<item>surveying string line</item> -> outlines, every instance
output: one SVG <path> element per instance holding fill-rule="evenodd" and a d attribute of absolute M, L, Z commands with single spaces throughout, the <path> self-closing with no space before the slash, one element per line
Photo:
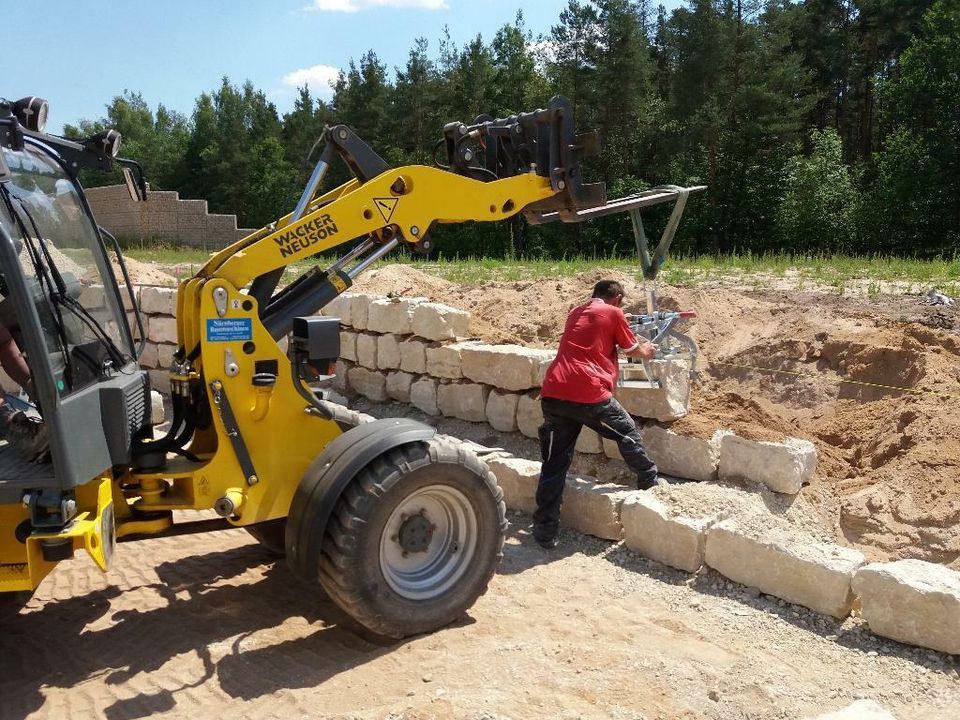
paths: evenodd
<path fill-rule="evenodd" d="M 711 365 L 716 365 L 776 374 L 788 375 L 805 378 L 812 380 L 842 384 L 848 384 L 919 395 L 932 395 L 949 399 L 960 399 L 960 395 L 941 392 L 937 391 L 903 387 L 897 386 L 838 378 L 831 378 L 821 374 L 806 372 L 782 370 L 714 360 L 705 361 Z"/>

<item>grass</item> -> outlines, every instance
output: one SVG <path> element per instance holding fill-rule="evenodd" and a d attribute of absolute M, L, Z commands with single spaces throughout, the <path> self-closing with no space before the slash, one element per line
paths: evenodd
<path fill-rule="evenodd" d="M 891 292 L 921 292 L 930 287 L 936 287 L 952 297 L 960 292 L 960 257 L 925 260 L 873 256 L 764 254 L 741 253 L 720 256 L 706 255 L 670 258 L 661 271 L 660 279 L 669 285 L 697 286 L 703 284 L 736 285 L 758 290 L 778 286 L 800 290 L 818 288 L 840 293 L 852 287 L 872 297 Z M 639 275 L 638 262 L 630 258 L 571 258 L 559 260 L 533 260 L 474 258 L 441 258 L 415 262 L 419 269 L 455 282 L 468 284 L 484 281 L 522 281 L 548 277 L 567 277 L 599 267 Z M 126 248 L 124 253 L 139 261 L 156 263 L 181 278 L 190 276 L 209 258 L 209 253 L 154 244 L 145 244 Z M 288 270 L 288 275 L 296 275 L 316 261 L 297 263 Z M 395 256 L 388 262 L 409 262 L 409 257 Z M 320 266 L 329 265 L 335 257 L 319 258 Z"/>

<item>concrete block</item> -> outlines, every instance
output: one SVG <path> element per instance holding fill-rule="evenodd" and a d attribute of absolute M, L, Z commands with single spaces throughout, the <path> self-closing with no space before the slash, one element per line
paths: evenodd
<path fill-rule="evenodd" d="M 152 389 L 156 390 L 165 395 L 169 395 L 170 391 L 170 382 L 168 370 L 162 370 L 156 369 L 154 370 L 149 370 L 148 372 Z"/>
<path fill-rule="evenodd" d="M 439 385 L 437 392 L 437 401 L 440 412 L 445 416 L 454 417 L 471 422 L 486 422 L 486 406 L 490 390 L 489 386 L 466 382 L 455 382 L 453 383 Z"/>
<path fill-rule="evenodd" d="M 389 372 L 386 377 L 386 383 L 385 388 L 387 396 L 394 400 L 404 403 L 409 403 L 411 398 L 411 389 L 415 376 L 409 373 L 397 371 L 395 372 Z"/>
<path fill-rule="evenodd" d="M 380 335 L 377 339 L 377 352 L 376 357 L 377 367 L 382 370 L 391 370 L 400 368 L 399 336 L 391 333 Z"/>
<path fill-rule="evenodd" d="M 525 459 L 513 457 L 495 457 L 484 461 L 496 478 L 504 494 L 504 502 L 508 508 L 525 512 L 532 513 L 536 508 L 535 495 L 540 473 L 541 463 Z"/>
<path fill-rule="evenodd" d="M 489 394 L 486 407 L 486 419 L 488 424 L 495 429 L 502 432 L 515 432 L 517 428 L 517 408 L 520 395 L 505 392 L 494 389 Z"/>
<path fill-rule="evenodd" d="M 151 389 L 151 425 L 162 425 L 165 419 L 165 411 L 163 399 L 163 395 L 155 389 Z"/>
<path fill-rule="evenodd" d="M 413 312 L 411 328 L 413 334 L 430 340 L 438 341 L 452 339 L 469 335 L 470 316 L 468 312 L 440 303 L 424 302 L 416 305 Z"/>
<path fill-rule="evenodd" d="M 375 370 L 378 366 L 377 365 L 378 336 L 376 334 L 364 333 L 358 333 L 356 341 L 356 359 L 358 364 L 366 368 Z"/>
<path fill-rule="evenodd" d="M 369 306 L 372 301 L 378 299 L 378 296 L 360 293 L 356 293 L 352 295 L 350 303 L 350 311 L 351 323 L 354 328 L 358 330 L 365 330 L 368 326 L 368 318 Z"/>
<path fill-rule="evenodd" d="M 429 343 L 413 338 L 405 338 L 399 343 L 400 363 L 400 369 L 406 372 L 419 374 L 423 374 L 427 372 L 426 359 L 426 349 Z"/>
<path fill-rule="evenodd" d="M 345 394 L 351 391 L 348 374 L 350 369 L 356 366 L 354 363 L 340 359 L 336 362 L 335 367 L 334 376 L 331 381 L 331 388 L 339 393 Z"/>
<path fill-rule="evenodd" d="M 340 358 L 346 360 L 353 362 L 357 362 L 357 333 L 349 330 L 340 330 Z"/>
<path fill-rule="evenodd" d="M 177 322 L 175 318 L 163 316 L 150 316 L 147 320 L 147 333 L 148 339 L 156 343 L 177 343 Z"/>
<path fill-rule="evenodd" d="M 632 491 L 624 502 L 621 513 L 621 518 L 626 546 L 644 556 L 669 566 L 690 572 L 698 572 L 704 561 L 707 528 L 716 521 L 716 515 L 705 517 L 693 517 L 675 513 L 668 504 L 647 491 Z"/>
<path fill-rule="evenodd" d="M 688 365 L 683 362 L 663 360 L 653 360 L 650 364 L 654 378 L 660 382 L 660 388 L 635 388 L 628 385 L 618 386 L 615 391 L 616 398 L 632 416 L 667 422 L 684 417 L 689 410 L 690 398 L 690 379 Z M 635 376 L 625 363 L 621 363 L 621 373 L 626 381 Z"/>
<path fill-rule="evenodd" d="M 174 316 L 176 313 L 176 302 L 177 292 L 175 288 L 143 287 L 140 293 L 140 301 L 141 311 L 148 314 L 158 314 Z"/>
<path fill-rule="evenodd" d="M 381 373 L 359 365 L 348 370 L 348 379 L 350 387 L 356 392 L 375 402 L 382 402 L 387 399 L 386 386 L 386 377 Z"/>
<path fill-rule="evenodd" d="M 619 540 L 623 530 L 620 518 L 621 507 L 630 493 L 621 486 L 600 484 L 589 478 L 568 476 L 564 493 L 561 515 L 561 523 L 577 531 L 604 539 Z"/>
<path fill-rule="evenodd" d="M 659 426 L 650 426 L 643 429 L 641 433 L 644 445 L 662 473 L 674 477 L 700 481 L 709 481 L 716 478 L 721 441 L 727 431 L 719 431 L 709 440 L 679 434 Z M 612 443 L 615 449 L 617 443 Z"/>
<path fill-rule="evenodd" d="M 142 368 L 150 369 L 159 367 L 158 354 L 158 348 L 156 344 L 151 342 L 144 343 L 143 351 L 139 359 L 139 363 Z"/>
<path fill-rule="evenodd" d="M 763 483 L 776 492 L 797 494 L 804 483 L 809 482 L 815 470 L 817 457 L 815 445 L 808 441 L 789 438 L 784 443 L 760 442 L 751 441 L 728 433 L 720 441 L 719 474 L 720 480 L 749 480 Z"/>
<path fill-rule="evenodd" d="M 538 429 L 542 425 L 544 420 L 540 401 L 539 393 L 527 393 L 520 395 L 517 410 L 517 423 L 518 429 L 524 436 L 532 438 L 538 438 Z"/>
<path fill-rule="evenodd" d="M 415 308 L 418 304 L 425 302 L 425 298 L 380 298 L 372 301 L 369 305 L 367 324 L 367 330 L 383 333 L 393 333 L 399 335 L 407 335 L 412 333 L 412 322 Z"/>
<path fill-rule="evenodd" d="M 541 363 L 549 356 L 550 351 L 526 348 L 518 345 L 495 345 L 475 344 L 461 349 L 461 367 L 463 376 L 474 381 L 511 391 L 521 391 L 537 387 Z"/>
<path fill-rule="evenodd" d="M 889 712 L 875 701 L 868 699 L 861 699 L 842 709 L 824 714 L 819 715 L 811 720 L 896 720 L 896 717 Z"/>
<path fill-rule="evenodd" d="M 417 408 L 428 415 L 436 416 L 441 414 L 438 405 L 438 390 L 439 382 L 434 378 L 427 376 L 422 376 L 411 383 L 410 394 L 410 404 Z"/>
<path fill-rule="evenodd" d="M 577 440 L 575 447 L 575 451 L 591 454 L 601 454 L 603 450 L 601 437 L 593 430 L 583 426 Z"/>
<path fill-rule="evenodd" d="M 711 526 L 707 532 L 705 560 L 708 565 L 730 579 L 748 586 L 757 587 L 763 592 L 840 619 L 848 617 L 855 598 L 850 584 L 854 575 L 864 562 L 864 556 L 855 550 L 820 542 L 788 527 L 759 523 L 756 518 L 730 518 Z"/>
<path fill-rule="evenodd" d="M 342 325 L 352 326 L 352 314 L 351 316 L 352 301 L 356 294 L 354 293 L 345 292 L 334 298 L 321 309 L 320 314 L 327 317 L 337 317 Z"/>
<path fill-rule="evenodd" d="M 158 359 L 158 367 L 163 368 L 169 368 L 173 361 L 173 357 L 177 349 L 177 345 L 165 344 L 157 345 Z"/>
<path fill-rule="evenodd" d="M 875 633 L 898 641 L 960 655 L 960 573 L 941 565 L 911 559 L 887 563 L 872 563 L 860 568 L 853 580 L 853 588 L 862 603 L 862 613 L 871 630 Z"/>
<path fill-rule="evenodd" d="M 426 373 L 434 377 L 457 380 L 463 378 L 461 366 L 461 358 L 463 350 L 478 344 L 474 342 L 459 342 L 446 345 L 429 346 L 425 349 L 426 361 Z"/>

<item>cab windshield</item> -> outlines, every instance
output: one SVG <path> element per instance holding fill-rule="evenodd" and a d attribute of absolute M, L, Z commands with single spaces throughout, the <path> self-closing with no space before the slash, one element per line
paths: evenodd
<path fill-rule="evenodd" d="M 56 384 L 61 395 L 73 392 L 123 368 L 135 358 L 131 337 L 122 308 L 118 301 L 111 269 L 98 232 L 86 210 L 78 190 L 56 157 L 42 145 L 29 141 L 20 152 L 2 147 L 3 158 L 10 171 L 10 181 L 0 183 L 0 222 L 13 239 L 20 266 L 32 295 L 56 376 Z M 0 276 L 0 321 L 17 337 L 19 318 L 7 299 L 5 280 Z"/>

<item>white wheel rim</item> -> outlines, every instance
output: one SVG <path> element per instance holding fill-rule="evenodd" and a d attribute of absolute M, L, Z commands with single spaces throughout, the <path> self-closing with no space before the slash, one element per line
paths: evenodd
<path fill-rule="evenodd" d="M 467 570 L 476 552 L 478 522 L 475 510 L 465 495 L 457 489 L 444 485 L 431 485 L 419 489 L 404 499 L 393 511 L 385 524 L 380 541 L 380 563 L 383 576 L 392 590 L 403 597 L 413 600 L 431 599 L 441 595 L 451 588 Z M 422 532 L 414 532 L 428 527 L 428 539 L 413 546 L 408 539 L 413 532 L 420 541 L 424 537 Z"/>

